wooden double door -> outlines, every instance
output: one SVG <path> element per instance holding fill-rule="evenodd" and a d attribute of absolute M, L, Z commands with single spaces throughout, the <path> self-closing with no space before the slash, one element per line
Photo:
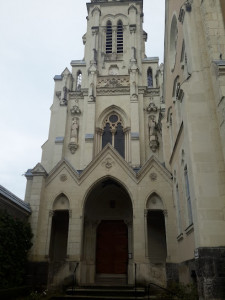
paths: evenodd
<path fill-rule="evenodd" d="M 128 234 L 127 225 L 122 221 L 102 221 L 99 225 L 97 231 L 97 236 L 96 259 L 96 272 L 99 274 L 127 274 L 128 254 Z"/>

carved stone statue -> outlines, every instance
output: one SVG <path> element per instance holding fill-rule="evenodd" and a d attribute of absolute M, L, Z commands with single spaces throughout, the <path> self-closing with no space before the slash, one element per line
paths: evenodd
<path fill-rule="evenodd" d="M 78 118 L 73 118 L 72 120 L 71 133 L 71 137 L 70 141 L 73 142 L 77 143 L 78 141 L 78 128 L 79 130 Z"/>
<path fill-rule="evenodd" d="M 155 116 L 153 115 L 152 114 L 149 118 L 148 129 L 149 127 L 149 143 L 150 147 L 153 152 L 157 152 L 156 151 L 159 147 L 158 137 L 157 132 L 157 124 L 155 120 Z"/>
<path fill-rule="evenodd" d="M 78 147 L 78 137 L 79 123 L 79 119 L 75 117 L 72 120 L 71 132 L 70 139 L 69 148 L 72 154 L 74 154 L 76 150 Z"/>

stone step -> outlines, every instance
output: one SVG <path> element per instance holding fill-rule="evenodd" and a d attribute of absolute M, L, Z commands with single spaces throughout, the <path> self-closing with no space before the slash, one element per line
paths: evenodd
<path fill-rule="evenodd" d="M 128 289 L 130 288 L 124 289 L 106 288 L 94 288 L 96 289 L 90 288 L 91 289 L 87 288 L 83 289 L 81 288 L 79 288 L 74 290 L 72 289 L 68 289 L 66 292 L 67 295 L 93 295 L 93 296 L 97 295 L 102 296 L 100 295 L 109 296 L 119 296 L 117 295 L 124 296 L 132 296 L 134 295 L 143 297 L 146 293 L 145 294 L 145 289 L 140 288 L 134 289 Z"/>
<path fill-rule="evenodd" d="M 109 297 L 119 299 L 122 297 L 124 299 L 131 299 L 132 296 L 134 298 L 141 297 L 142 300 L 146 293 L 146 292 L 145 288 L 136 288 L 124 286 L 113 287 L 111 286 L 105 287 L 107 286 L 93 286 L 91 287 L 81 287 L 74 289 L 68 289 L 66 292 L 67 295 L 73 295 L 79 297 L 102 297 L 99 299 L 103 299 L 105 297 Z"/>

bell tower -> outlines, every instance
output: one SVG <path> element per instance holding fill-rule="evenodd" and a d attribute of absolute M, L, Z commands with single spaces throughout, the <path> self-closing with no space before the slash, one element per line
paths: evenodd
<path fill-rule="evenodd" d="M 67 69 L 60 75 L 55 76 L 55 93 L 50 128 L 49 139 L 43 148 L 42 164 L 48 171 L 55 166 L 60 159 L 66 158 L 76 169 L 83 170 L 104 147 L 108 142 L 118 151 L 128 164 L 134 168 L 140 168 L 153 153 L 162 159 L 161 134 L 157 124 L 160 120 L 160 107 L 162 100 L 160 85 L 162 84 L 162 71 L 158 65 L 158 58 L 148 58 L 145 54 L 145 43 L 147 39 L 147 34 L 143 29 L 143 0 L 123 1 L 112 1 L 94 0 L 87 3 L 87 30 L 83 37 L 83 43 L 85 47 L 84 60 L 71 60 L 72 72 Z"/>

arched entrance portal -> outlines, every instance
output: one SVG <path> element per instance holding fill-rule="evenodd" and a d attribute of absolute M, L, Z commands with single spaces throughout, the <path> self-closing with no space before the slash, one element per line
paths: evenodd
<path fill-rule="evenodd" d="M 133 213 L 131 200 L 127 192 L 121 184 L 111 178 L 107 178 L 96 184 L 87 197 L 84 212 L 85 219 L 84 224 L 84 235 L 83 244 L 82 279 L 83 283 L 113 283 L 118 284 L 119 280 L 124 283 L 128 282 L 131 271 L 133 246 L 132 239 L 132 225 Z"/>

